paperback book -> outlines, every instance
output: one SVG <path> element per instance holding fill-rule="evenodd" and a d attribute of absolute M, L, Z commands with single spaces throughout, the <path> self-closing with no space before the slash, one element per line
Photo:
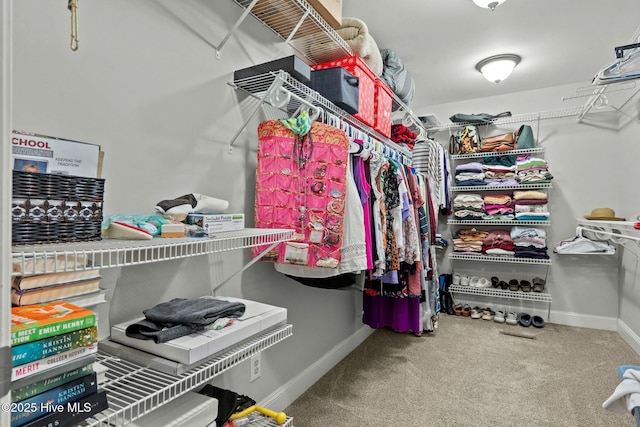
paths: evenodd
<path fill-rule="evenodd" d="M 82 377 L 15 404 L 11 416 L 11 423 L 12 427 L 18 427 L 30 421 L 52 412 L 56 412 L 63 409 L 67 404 L 83 397 L 97 392 L 97 381 L 95 372 Z"/>
<path fill-rule="evenodd" d="M 12 389 L 11 396 L 11 402 L 19 402 L 72 381 L 85 376 L 94 372 L 93 365 L 92 363 L 73 369 L 32 383 L 19 388 Z"/>
<path fill-rule="evenodd" d="M 59 412 L 52 412 L 20 427 L 68 427 L 75 426 L 84 420 L 98 413 L 108 409 L 107 391 L 99 391 L 96 393 L 90 394 L 63 406 Z"/>
<path fill-rule="evenodd" d="M 49 337 L 44 339 L 27 343 L 12 347 L 12 366 L 18 366 L 71 350 L 89 345 L 97 342 L 98 337 L 96 325 L 88 328 L 83 329 Z"/>
<path fill-rule="evenodd" d="M 96 279 L 100 278 L 99 270 L 86 270 L 68 271 L 55 273 L 43 274 L 28 276 L 18 276 L 13 278 L 12 283 L 12 288 L 20 290 L 25 290 L 54 285 L 72 283 L 89 279 Z"/>
<path fill-rule="evenodd" d="M 56 256 L 31 256 L 25 255 L 15 256 L 12 261 L 13 271 L 17 273 L 28 274 L 38 274 L 58 271 L 63 270 L 84 269 L 88 264 L 88 260 L 85 254 L 80 253 L 78 254 L 60 254 Z"/>
<path fill-rule="evenodd" d="M 96 316 L 94 312 L 88 309 L 71 304 L 65 301 L 58 300 L 47 303 L 12 307 L 11 334 L 11 342 L 12 346 L 30 342 L 96 325 Z"/>
<path fill-rule="evenodd" d="M 97 354 L 93 353 L 81 357 L 77 359 L 71 360 L 64 364 L 56 366 L 50 369 L 33 374 L 11 382 L 11 389 L 16 390 L 21 389 L 44 381 L 77 369 L 82 368 L 88 365 L 93 365 L 97 360 Z"/>
<path fill-rule="evenodd" d="M 12 288 L 11 292 L 12 304 L 20 306 L 43 303 L 98 291 L 100 283 L 99 277 L 85 280 L 68 283 L 59 284 L 29 289 L 23 290 Z"/>
<path fill-rule="evenodd" d="M 75 349 L 62 353 L 58 354 L 26 364 L 14 367 L 12 367 L 11 382 L 31 375 L 51 369 L 83 356 L 97 353 L 98 345 L 96 344 L 91 344 L 91 345 Z"/>

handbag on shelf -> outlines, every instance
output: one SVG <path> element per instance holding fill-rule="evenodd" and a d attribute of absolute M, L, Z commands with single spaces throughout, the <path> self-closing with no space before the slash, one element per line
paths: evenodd
<path fill-rule="evenodd" d="M 487 137 L 482 139 L 481 144 L 481 152 L 497 152 L 513 150 L 517 147 L 514 134 L 512 133 L 507 133 L 503 134 L 497 135 Z"/>
<path fill-rule="evenodd" d="M 535 147 L 535 141 L 532 128 L 528 125 L 522 125 L 515 133 L 515 139 L 518 149 L 531 149 Z"/>
<path fill-rule="evenodd" d="M 480 151 L 480 141 L 476 127 L 472 125 L 468 125 L 459 131 L 451 135 L 450 140 L 450 146 L 449 148 L 450 154 L 472 154 Z"/>
<path fill-rule="evenodd" d="M 449 118 L 452 122 L 457 123 L 461 123 L 478 124 L 478 125 L 491 123 L 493 121 L 498 118 L 511 116 L 511 112 L 507 111 L 508 112 L 503 112 L 496 115 L 487 114 L 487 113 L 470 114 L 458 113 L 453 115 Z"/>

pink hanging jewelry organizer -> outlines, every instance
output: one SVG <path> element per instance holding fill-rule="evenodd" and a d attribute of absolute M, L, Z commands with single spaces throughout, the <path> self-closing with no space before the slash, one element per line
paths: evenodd
<path fill-rule="evenodd" d="M 334 268 L 339 266 L 342 243 L 349 141 L 344 131 L 320 122 L 313 122 L 310 130 L 305 136 L 298 136 L 278 120 L 269 120 L 258 125 L 258 158 L 256 172 L 255 228 L 287 228 L 296 230 L 294 240 L 280 244 L 261 259 L 279 263 L 289 263 L 307 266 Z M 253 248 L 254 257 L 265 250 L 267 246 Z"/>

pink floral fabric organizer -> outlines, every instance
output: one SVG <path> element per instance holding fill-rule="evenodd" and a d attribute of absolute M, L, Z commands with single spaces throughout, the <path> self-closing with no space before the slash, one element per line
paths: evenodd
<path fill-rule="evenodd" d="M 263 260 L 277 262 L 319 267 L 336 268 L 340 262 L 340 250 L 342 246 L 344 212 L 349 141 L 344 131 L 322 123 L 313 122 L 308 138 L 296 143 L 296 135 L 278 120 L 269 120 L 261 123 L 258 127 L 259 146 L 256 173 L 255 228 L 277 228 L 294 229 L 296 238 L 292 241 L 280 244 L 264 256 Z M 259 246 L 253 249 L 254 257 L 266 250 L 268 246 Z"/>

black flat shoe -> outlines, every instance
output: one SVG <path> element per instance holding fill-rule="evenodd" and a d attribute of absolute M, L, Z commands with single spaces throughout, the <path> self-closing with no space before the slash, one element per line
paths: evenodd
<path fill-rule="evenodd" d="M 519 321 L 520 325 L 524 327 L 528 327 L 531 325 L 532 321 L 531 317 L 529 314 L 525 313 L 520 313 L 518 317 L 519 317 Z"/>
<path fill-rule="evenodd" d="M 543 318 L 539 316 L 533 316 L 532 319 L 531 323 L 534 327 L 539 328 L 545 327 L 544 326 L 545 323 Z"/>

